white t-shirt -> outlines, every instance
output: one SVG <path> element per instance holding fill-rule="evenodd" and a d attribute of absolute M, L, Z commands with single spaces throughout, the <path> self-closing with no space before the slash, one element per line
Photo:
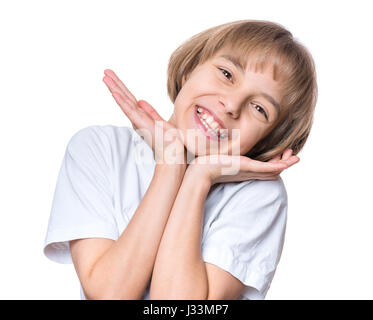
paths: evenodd
<path fill-rule="evenodd" d="M 70 240 L 84 238 L 105 238 L 117 240 L 131 219 L 143 197 L 152 179 L 155 167 L 155 161 L 151 149 L 133 128 L 108 125 L 94 125 L 82 129 L 75 133 L 68 143 L 57 180 L 44 247 L 44 254 L 53 261 L 60 263 L 72 263 L 69 245 Z M 227 271 L 246 285 L 245 289 L 239 299 L 264 299 L 269 288 L 282 252 L 285 234 L 287 214 L 287 193 L 281 177 L 276 180 L 253 180 L 220 184 L 209 192 L 205 202 L 202 240 L 201 244 L 203 261 L 211 263 Z M 142 298 L 149 299 L 149 284 Z M 80 287 L 81 298 L 85 299 L 82 287 Z"/>

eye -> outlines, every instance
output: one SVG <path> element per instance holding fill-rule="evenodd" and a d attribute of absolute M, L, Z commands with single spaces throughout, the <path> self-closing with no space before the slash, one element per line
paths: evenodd
<path fill-rule="evenodd" d="M 264 109 L 259 105 L 257 104 L 253 104 L 255 108 L 256 109 L 265 116 L 266 120 L 268 120 L 268 116 Z"/>
<path fill-rule="evenodd" d="M 231 81 L 233 80 L 232 75 L 231 73 L 226 70 L 222 68 L 219 68 L 219 70 L 221 70 L 224 76 Z"/>

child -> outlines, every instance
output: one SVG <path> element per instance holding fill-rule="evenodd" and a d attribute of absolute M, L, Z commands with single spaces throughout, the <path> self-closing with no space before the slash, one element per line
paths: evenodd
<path fill-rule="evenodd" d="M 270 286 L 283 249 L 288 205 L 285 187 L 279 173 L 300 160 L 296 155 L 302 149 L 310 132 L 317 98 L 316 74 L 313 59 L 305 47 L 293 39 L 292 34 L 279 24 L 267 21 L 243 20 L 214 27 L 197 34 L 181 45 L 171 56 L 168 68 L 168 93 L 174 105 L 174 111 L 169 121 L 164 121 L 151 105 L 144 101 L 137 101 L 113 71 L 105 70 L 104 81 L 118 104 L 131 122 L 133 128 L 107 125 L 86 127 L 74 134 L 68 144 L 58 178 L 44 248 L 45 256 L 58 263 L 73 263 L 80 281 L 82 299 L 264 299 Z M 159 136 L 156 125 L 161 125 L 165 134 Z M 239 169 L 225 171 L 227 164 Z M 195 138 L 204 143 L 196 145 Z"/>

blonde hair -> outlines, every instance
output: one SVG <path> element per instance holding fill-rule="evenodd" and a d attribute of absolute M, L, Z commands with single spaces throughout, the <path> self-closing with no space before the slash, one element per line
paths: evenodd
<path fill-rule="evenodd" d="M 293 154 L 298 154 L 303 147 L 310 133 L 313 122 L 313 116 L 318 94 L 315 66 L 312 56 L 305 46 L 293 38 L 292 34 L 281 25 L 273 22 L 258 20 L 240 20 L 210 28 L 195 35 L 180 45 L 171 55 L 168 66 L 167 92 L 173 104 L 181 88 L 183 76 L 187 77 L 194 69 L 198 65 L 203 63 L 214 56 L 218 50 L 228 47 L 238 54 L 238 58 L 242 64 L 246 68 L 248 60 L 255 66 L 255 73 L 258 69 L 263 70 L 270 62 L 272 65 L 273 79 L 280 82 L 283 96 L 280 102 L 280 114 L 271 126 L 267 134 L 245 155 L 253 159 L 261 161 L 267 161 L 289 148 L 293 149 Z"/>

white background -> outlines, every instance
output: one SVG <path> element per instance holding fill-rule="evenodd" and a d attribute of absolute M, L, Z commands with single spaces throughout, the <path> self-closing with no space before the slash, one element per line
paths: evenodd
<path fill-rule="evenodd" d="M 300 155 L 300 162 L 281 174 L 287 189 L 289 200 L 288 223 L 284 250 L 274 279 L 266 299 L 373 299 L 373 275 L 372 136 L 373 103 L 370 95 L 372 91 L 372 21 L 368 1 L 210 1 L 92 1 L 3 1 L 0 5 L 0 132 L 1 146 L 0 169 L 0 299 L 80 299 L 78 278 L 72 265 L 61 265 L 47 260 L 42 251 L 57 176 L 68 140 L 81 128 L 92 125 L 107 125 L 129 126 L 130 122 L 117 105 L 102 80 L 104 68 L 112 68 L 138 99 L 145 99 L 155 107 L 164 118 L 170 118 L 173 106 L 167 95 L 166 76 L 168 60 L 172 52 L 189 37 L 212 26 L 241 19 L 269 20 L 282 24 L 309 49 L 316 63 L 319 89 L 319 96 L 312 132 Z"/>

